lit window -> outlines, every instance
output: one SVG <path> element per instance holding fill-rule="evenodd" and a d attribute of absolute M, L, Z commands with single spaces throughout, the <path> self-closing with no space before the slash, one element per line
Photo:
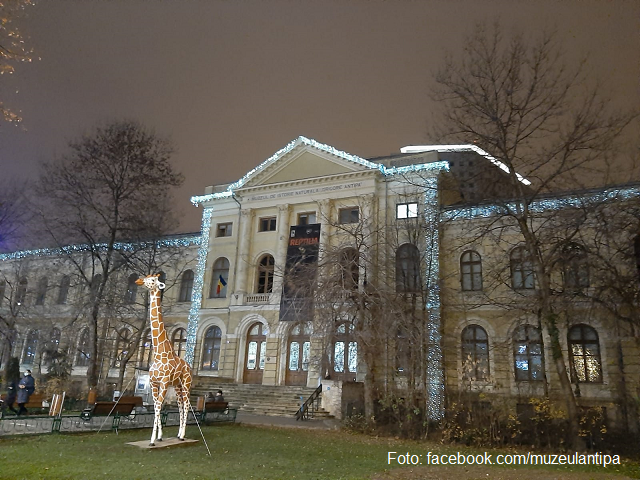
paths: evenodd
<path fill-rule="evenodd" d="M 179 328 L 173 333 L 172 340 L 172 346 L 175 354 L 179 357 L 183 359 L 186 351 L 186 330 L 183 328 Z"/>
<path fill-rule="evenodd" d="M 517 381 L 540 381 L 544 380 L 543 355 L 543 346 L 541 333 L 539 328 L 529 325 L 522 325 L 514 333 L 513 339 L 514 357 L 515 377 Z"/>
<path fill-rule="evenodd" d="M 204 335 L 203 352 L 201 365 L 201 369 L 214 370 L 218 370 L 219 366 L 219 359 L 222 333 L 220 328 L 216 326 L 209 327 Z"/>
<path fill-rule="evenodd" d="M 417 218 L 418 214 L 418 204 L 415 202 L 411 203 L 404 203 L 396 205 L 396 218 L 398 219 Z"/>
<path fill-rule="evenodd" d="M 573 376 L 578 382 L 591 383 L 597 383 L 602 382 L 602 367 L 598 335 L 595 329 L 587 325 L 582 324 L 573 326 L 569 331 L 568 336 L 569 349 L 572 372 Z"/>
<path fill-rule="evenodd" d="M 212 298 L 225 298 L 227 291 L 226 287 L 229 275 L 229 262 L 226 258 L 222 257 L 216 260 L 213 266 L 209 297 Z"/>
<path fill-rule="evenodd" d="M 228 222 L 230 223 L 223 223 L 217 224 L 216 231 L 216 237 L 228 237 L 232 236 L 232 223 Z"/>
<path fill-rule="evenodd" d="M 349 208 L 339 209 L 339 223 L 342 224 L 359 223 L 359 207 L 351 207 Z"/>
<path fill-rule="evenodd" d="M 467 380 L 489 380 L 489 350 L 488 337 L 486 331 L 481 327 L 477 325 L 470 325 L 463 330 L 461 335 L 462 349 L 463 378 Z"/>
<path fill-rule="evenodd" d="M 275 231 L 276 229 L 276 217 L 267 217 L 265 218 L 260 218 L 259 223 L 259 230 L 260 232 L 271 231 Z"/>

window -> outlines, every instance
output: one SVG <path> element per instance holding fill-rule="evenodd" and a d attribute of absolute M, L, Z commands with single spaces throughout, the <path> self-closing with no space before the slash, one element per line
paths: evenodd
<path fill-rule="evenodd" d="M 529 325 L 522 325 L 514 332 L 513 341 L 514 355 L 515 377 L 517 381 L 540 381 L 544 380 L 543 352 L 543 346 L 541 333 L 539 328 Z"/>
<path fill-rule="evenodd" d="M 421 291 L 420 270 L 420 255 L 417 247 L 412 244 L 404 244 L 397 249 L 396 256 L 396 293 L 414 293 Z"/>
<path fill-rule="evenodd" d="M 510 261 L 511 270 L 512 288 L 517 290 L 526 289 L 535 289 L 535 280 L 533 266 L 532 262 L 524 247 L 518 247 L 512 250 Z"/>
<path fill-rule="evenodd" d="M 186 270 L 182 275 L 179 295 L 178 302 L 190 302 L 192 297 L 193 286 L 194 280 L 194 272 L 191 270 Z"/>
<path fill-rule="evenodd" d="M 140 348 L 140 367 L 143 369 L 148 369 L 152 363 L 153 347 L 152 341 L 151 330 L 147 329 L 143 337 L 142 338 L 142 342 Z"/>
<path fill-rule="evenodd" d="M 203 349 L 203 353 L 201 365 L 201 369 L 210 370 L 219 370 L 219 360 L 221 344 L 221 339 L 222 333 L 220 328 L 216 326 L 213 326 L 208 328 L 204 336 Z"/>
<path fill-rule="evenodd" d="M 307 213 L 302 213 L 298 214 L 298 225 L 308 225 L 317 223 L 316 218 L 316 213 L 314 212 L 309 212 Z"/>
<path fill-rule="evenodd" d="M 232 236 L 232 223 L 230 222 L 228 223 L 221 223 L 217 224 L 216 231 L 216 237 L 228 237 Z"/>
<path fill-rule="evenodd" d="M 15 302 L 15 306 L 20 306 L 25 303 L 28 284 L 27 278 L 20 279 L 16 293 Z"/>
<path fill-rule="evenodd" d="M 569 331 L 568 336 L 569 349 L 572 373 L 577 382 L 594 383 L 602 382 L 602 367 L 598 335 L 595 329 L 585 324 L 574 325 Z"/>
<path fill-rule="evenodd" d="M 128 278 L 127 289 L 125 293 L 124 300 L 125 304 L 131 304 L 135 303 L 137 294 L 138 286 L 136 282 L 138 279 L 138 274 L 132 273 Z"/>
<path fill-rule="evenodd" d="M 348 248 L 341 251 L 339 268 L 340 272 L 340 278 L 342 285 L 345 290 L 355 290 L 358 288 L 359 280 L 359 262 L 358 251 L 354 248 Z"/>
<path fill-rule="evenodd" d="M 0 281 L 0 307 L 3 303 L 6 292 L 6 281 Z"/>
<path fill-rule="evenodd" d="M 335 332 L 333 350 L 333 371 L 338 374 L 346 374 L 349 379 L 355 379 L 354 375 L 357 371 L 357 342 L 353 341 L 354 333 L 354 328 L 353 324 L 347 322 L 338 325 Z M 342 377 L 339 375 L 338 378 Z"/>
<path fill-rule="evenodd" d="M 82 332 L 80 336 L 78 344 L 78 348 L 75 361 L 75 365 L 81 367 L 88 366 L 90 357 L 90 333 L 88 328 L 85 328 Z"/>
<path fill-rule="evenodd" d="M 342 224 L 359 223 L 359 207 L 351 207 L 349 208 L 339 209 L 339 223 Z"/>
<path fill-rule="evenodd" d="M 274 258 L 270 255 L 265 255 L 260 259 L 258 270 L 257 293 L 271 293 L 273 288 L 274 272 Z"/>
<path fill-rule="evenodd" d="M 26 339 L 21 363 L 26 364 L 33 364 L 36 356 L 37 347 L 38 343 L 38 330 L 32 330 L 28 332 Z"/>
<path fill-rule="evenodd" d="M 183 328 L 179 328 L 173 333 L 172 340 L 172 346 L 175 354 L 183 359 L 186 351 L 186 343 L 187 339 L 186 330 Z"/>
<path fill-rule="evenodd" d="M 125 361 L 126 357 L 128 353 L 129 345 L 129 340 L 130 332 L 127 328 L 123 328 L 117 333 L 116 346 L 115 350 L 114 355 L 113 367 L 118 368 L 122 366 Z"/>
<path fill-rule="evenodd" d="M 275 231 L 276 229 L 276 217 L 267 217 L 265 218 L 260 218 L 259 221 L 259 230 L 260 232 L 271 231 Z"/>
<path fill-rule="evenodd" d="M 67 303 L 68 294 L 70 286 L 70 278 L 67 274 L 61 278 L 58 292 L 57 303 L 58 305 L 62 305 Z"/>
<path fill-rule="evenodd" d="M 418 205 L 416 201 L 412 203 L 402 203 L 396 205 L 396 218 L 399 219 L 417 218 L 418 214 Z"/>
<path fill-rule="evenodd" d="M 478 291 L 482 290 L 482 264 L 480 255 L 475 251 L 467 251 L 462 254 L 460 261 L 461 283 L 461 287 L 463 291 Z"/>
<path fill-rule="evenodd" d="M 227 290 L 227 284 L 229 276 L 229 269 L 230 265 L 228 260 L 222 256 L 214 262 L 212 273 L 209 296 L 211 298 L 226 298 Z"/>
<path fill-rule="evenodd" d="M 488 337 L 486 331 L 481 327 L 477 325 L 470 325 L 463 330 L 461 335 L 462 347 L 462 352 L 463 378 L 467 380 L 489 380 L 489 350 Z"/>
<path fill-rule="evenodd" d="M 563 248 L 563 257 L 562 261 L 563 271 L 564 285 L 567 290 L 579 290 L 590 286 L 588 258 L 585 250 L 581 245 L 574 243 L 570 243 Z"/>
<path fill-rule="evenodd" d="M 48 281 L 47 277 L 41 277 L 38 283 L 36 295 L 36 299 L 35 304 L 40 306 L 44 305 L 48 286 Z"/>

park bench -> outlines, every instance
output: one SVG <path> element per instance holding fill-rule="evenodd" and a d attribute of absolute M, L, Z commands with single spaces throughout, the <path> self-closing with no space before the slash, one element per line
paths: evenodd
<path fill-rule="evenodd" d="M 199 420 L 203 423 L 212 422 L 235 422 L 237 413 L 237 408 L 230 408 L 228 402 L 207 401 L 205 397 L 197 397 L 196 412 Z"/>
<path fill-rule="evenodd" d="M 80 415 L 83 420 L 88 421 L 95 416 L 105 416 L 110 415 L 122 417 L 125 416 L 130 416 L 137 404 L 133 402 L 122 402 L 98 401 L 83 410 Z"/>

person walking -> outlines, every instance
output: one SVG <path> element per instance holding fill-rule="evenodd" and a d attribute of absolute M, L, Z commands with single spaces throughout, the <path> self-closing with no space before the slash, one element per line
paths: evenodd
<path fill-rule="evenodd" d="M 16 400 L 17 388 L 17 384 L 16 380 L 9 381 L 9 382 L 7 389 L 7 394 L 2 407 L 3 410 L 7 409 L 11 411 L 17 415 L 18 411 L 12 406 Z"/>
<path fill-rule="evenodd" d="M 19 416 L 24 413 L 25 414 L 29 414 L 25 406 L 28 402 L 30 397 L 35 390 L 35 381 L 31 375 L 31 370 L 26 370 L 24 377 L 20 381 L 18 385 L 17 397 L 17 401 L 19 408 L 17 415 Z"/>

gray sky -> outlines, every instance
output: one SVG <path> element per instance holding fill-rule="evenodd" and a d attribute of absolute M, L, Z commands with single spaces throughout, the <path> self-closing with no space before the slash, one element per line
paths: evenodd
<path fill-rule="evenodd" d="M 365 158 L 397 153 L 403 145 L 425 143 L 429 113 L 428 85 L 446 50 L 459 51 L 465 34 L 476 22 L 500 17 L 505 30 L 532 31 L 555 25 L 571 57 L 590 54 L 588 67 L 604 80 L 618 104 L 640 106 L 640 2 L 629 0 L 598 1 L 588 0 L 449 0 L 349 0 L 335 1 L 313 0 L 39 0 L 22 25 L 38 60 L 18 65 L 15 76 L 1 78 L 0 93 L 7 104 L 22 111 L 22 128 L 0 123 L 0 165 L 3 176 L 30 178 L 36 176 L 38 163 L 64 152 L 67 143 L 100 122 L 124 118 L 135 119 L 172 139 L 177 149 L 174 162 L 187 179 L 176 195 L 178 209 L 184 213 L 181 231 L 199 231 L 201 210 L 189 204 L 190 196 L 201 194 L 207 185 L 234 181 L 301 134 Z"/>

